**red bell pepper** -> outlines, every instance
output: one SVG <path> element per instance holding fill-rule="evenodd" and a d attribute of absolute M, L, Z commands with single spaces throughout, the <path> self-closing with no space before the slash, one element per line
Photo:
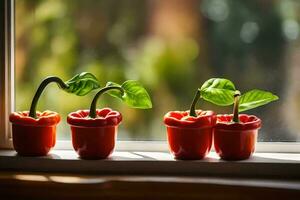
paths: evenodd
<path fill-rule="evenodd" d="M 22 112 L 15 112 L 10 115 L 9 119 L 12 124 L 12 128 L 13 144 L 15 149 L 19 155 L 28 156 L 42 156 L 47 154 L 55 144 L 56 138 L 56 126 L 60 121 L 60 117 L 58 113 L 50 111 L 36 112 L 37 119 L 29 117 L 29 111 L 24 111 Z"/>
<path fill-rule="evenodd" d="M 109 108 L 105 108 L 101 109 L 96 109 L 96 117 L 94 118 L 89 117 L 90 111 L 88 110 L 80 110 L 76 112 L 73 112 L 68 115 L 67 122 L 70 124 L 72 133 L 72 140 L 73 146 L 75 150 L 81 158 L 88 159 L 100 159 L 108 157 L 113 151 L 115 145 L 115 141 L 117 132 L 117 127 L 120 123 L 122 119 L 121 113 L 114 111 Z"/>
<path fill-rule="evenodd" d="M 212 144 L 212 135 L 213 127 L 216 121 L 215 112 L 209 111 L 196 110 L 195 107 L 198 101 L 201 97 L 201 90 L 198 88 L 194 98 L 189 111 L 182 112 L 180 111 L 176 111 L 168 112 L 164 117 L 164 122 L 167 128 L 167 135 L 170 151 L 174 155 L 175 159 L 187 160 L 196 159 L 201 159 L 205 157 L 209 152 L 211 148 Z"/>
<path fill-rule="evenodd" d="M 172 111 L 167 113 L 164 117 L 164 122 L 167 128 L 167 134 L 169 146 L 171 152 L 176 159 L 183 159 L 181 160 L 190 159 L 201 159 L 205 157 L 209 152 L 211 148 L 212 142 L 212 133 L 213 127 L 216 121 L 216 117 L 213 111 L 209 111 L 195 110 L 196 117 L 190 115 L 190 111 Z"/>
<path fill-rule="evenodd" d="M 239 123 L 232 122 L 233 115 L 217 115 L 217 123 L 214 129 L 214 146 L 216 151 L 222 159 L 229 160 L 237 160 L 246 159 L 250 157 L 253 153 L 255 151 L 255 147 L 257 139 L 258 130 L 261 126 L 261 120 L 253 115 L 239 114 Z"/>
<path fill-rule="evenodd" d="M 142 86 L 141 84 L 133 80 L 129 80 L 120 85 L 110 82 L 98 92 L 93 99 L 89 110 L 81 110 L 69 114 L 67 120 L 71 127 L 73 147 L 80 157 L 84 159 L 103 159 L 108 157 L 113 151 L 115 144 L 115 140 L 118 126 L 122 119 L 122 116 L 119 112 L 111 110 L 110 108 L 96 109 L 98 99 L 102 94 L 107 92 L 112 96 L 118 98 L 130 106 L 136 108 L 144 109 L 151 108 L 152 104 L 149 96 L 146 90 Z"/>
<path fill-rule="evenodd" d="M 12 124 L 12 128 L 13 144 L 15 149 L 19 155 L 30 156 L 42 156 L 46 155 L 55 144 L 56 138 L 56 126 L 60 120 L 60 116 L 55 112 L 49 111 L 45 111 L 41 113 L 36 110 L 37 104 L 40 97 L 43 91 L 49 83 L 56 82 L 60 88 L 69 93 L 73 93 L 79 96 L 85 95 L 91 91 L 98 88 L 99 86 L 97 79 L 91 74 L 86 72 L 84 72 L 75 76 L 71 79 L 64 83 L 59 77 L 51 76 L 44 79 L 38 88 L 35 94 L 30 107 L 30 111 L 18 112 L 13 112 L 10 116 L 10 120 Z"/>
<path fill-rule="evenodd" d="M 230 80 L 214 78 L 208 81 L 209 85 L 221 85 L 226 86 L 230 85 L 230 87 L 225 87 L 218 91 L 213 91 L 213 89 L 207 90 L 207 96 L 210 101 L 218 105 L 224 106 L 233 104 L 233 115 L 218 115 L 216 125 L 215 125 L 213 137 L 215 149 L 221 158 L 227 160 L 240 160 L 249 158 L 255 150 L 255 145 L 257 140 L 258 130 L 261 126 L 261 120 L 254 115 L 239 114 L 239 112 L 255 108 L 261 106 L 278 99 L 278 97 L 269 92 L 255 89 L 245 93 L 246 94 L 241 95 L 240 91 L 236 90 L 234 85 Z"/>

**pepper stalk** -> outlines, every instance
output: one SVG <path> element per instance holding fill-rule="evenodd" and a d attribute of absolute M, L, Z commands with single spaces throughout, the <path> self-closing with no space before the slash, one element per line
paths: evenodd
<path fill-rule="evenodd" d="M 191 103 L 189 115 L 195 117 L 197 117 L 197 115 L 195 107 L 197 103 L 201 96 L 201 93 L 199 89 L 198 89 L 194 97 L 192 104 Z"/>
<path fill-rule="evenodd" d="M 92 74 L 88 72 L 83 72 L 81 73 L 76 75 L 68 81 L 64 82 L 58 77 L 54 76 L 50 76 L 44 79 L 38 88 L 35 94 L 31 104 L 29 115 L 29 117 L 36 118 L 37 118 L 36 113 L 36 109 L 38 101 L 43 91 L 48 84 L 52 82 L 56 82 L 60 88 L 69 93 L 75 94 L 78 96 L 83 96 L 87 94 L 93 90 L 99 88 L 100 86 L 96 77 Z"/>
<path fill-rule="evenodd" d="M 121 92 L 123 96 L 124 90 L 122 87 L 118 86 L 107 86 L 103 88 L 94 96 L 94 97 L 90 107 L 89 117 L 92 118 L 96 118 L 97 114 L 96 113 L 97 102 L 100 96 L 104 93 L 110 90 L 117 90 L 121 91 Z"/>
<path fill-rule="evenodd" d="M 236 123 L 239 123 L 239 100 L 241 95 L 240 91 L 236 90 L 234 96 L 234 102 L 233 113 L 233 117 L 232 121 Z"/>
<path fill-rule="evenodd" d="M 48 84 L 52 82 L 56 82 L 62 89 L 67 89 L 69 86 L 66 84 L 59 78 L 55 76 L 50 76 L 45 79 L 44 79 L 38 88 L 35 94 L 30 107 L 29 117 L 35 118 L 35 119 L 37 118 L 36 113 L 36 109 L 38 101 L 43 91 Z"/>

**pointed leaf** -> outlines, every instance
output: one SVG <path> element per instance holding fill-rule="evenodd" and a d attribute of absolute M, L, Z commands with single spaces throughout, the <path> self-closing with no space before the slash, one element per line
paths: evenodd
<path fill-rule="evenodd" d="M 234 84 L 229 80 L 221 78 L 213 78 L 208 80 L 204 83 L 200 89 L 201 93 L 201 97 L 205 100 L 220 106 L 227 106 L 233 104 L 234 100 L 234 94 L 236 90 Z"/>
<path fill-rule="evenodd" d="M 278 99 L 279 99 L 278 96 L 275 95 L 270 92 L 265 91 L 261 90 L 254 89 L 254 90 L 249 91 L 242 95 L 239 102 L 239 110 L 240 112 L 252 109 L 269 103 Z"/>
<path fill-rule="evenodd" d="M 78 74 L 69 80 L 64 83 L 68 85 L 68 88 L 65 89 L 66 92 L 73 93 L 79 96 L 83 96 L 95 89 L 98 89 L 100 86 L 96 77 L 92 74 L 87 72 L 82 72 L 84 73 Z"/>
<path fill-rule="evenodd" d="M 120 87 L 124 90 L 123 94 L 121 91 L 115 90 L 108 91 L 108 92 L 111 96 L 116 97 L 123 101 L 124 102 L 129 106 L 135 108 L 145 109 L 152 108 L 152 103 L 149 95 L 146 90 L 138 81 L 133 80 L 129 80 L 124 82 Z M 121 85 L 112 82 L 108 82 L 106 86 L 119 86 Z"/>

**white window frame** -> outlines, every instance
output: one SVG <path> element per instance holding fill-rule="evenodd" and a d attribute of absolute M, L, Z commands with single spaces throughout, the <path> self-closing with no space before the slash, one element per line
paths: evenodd
<path fill-rule="evenodd" d="M 0 69 L 0 131 L 0 148 L 13 149 L 11 133 L 11 126 L 9 120 L 9 114 L 15 110 L 14 91 L 15 56 L 14 51 L 15 44 L 14 37 L 14 9 L 15 11 L 14 0 L 4 0 L 0 2 L 4 5 L 5 9 L 4 14 L 4 27 L 0 27 L 0 30 L 4 29 L 4 34 L 0 34 L 0 45 L 3 44 L 0 48 L 0 65 L 2 66 Z M 117 141 L 116 146 L 116 151 L 168 151 L 168 146 L 166 141 Z M 293 153 L 300 153 L 300 142 L 258 142 L 256 150 L 258 152 L 270 152 Z M 72 149 L 71 141 L 58 140 L 55 149 Z M 0 20 L 2 20 L 0 16 Z"/>

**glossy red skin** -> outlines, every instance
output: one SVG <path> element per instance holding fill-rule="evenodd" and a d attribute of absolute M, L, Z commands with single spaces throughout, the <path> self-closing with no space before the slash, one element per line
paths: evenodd
<path fill-rule="evenodd" d="M 88 117 L 89 113 L 89 110 L 80 110 L 76 112 L 73 112 L 68 115 L 67 122 L 70 124 L 72 133 L 72 140 L 73 148 L 81 158 L 86 159 L 104 159 L 108 157 L 112 153 L 114 149 L 117 131 L 117 127 L 122 120 L 122 116 L 119 112 L 111 110 L 110 108 L 104 108 L 102 109 L 97 109 L 97 117 L 93 119 Z"/>
<path fill-rule="evenodd" d="M 209 152 L 211 148 L 212 144 L 212 137 L 213 127 L 216 122 L 216 118 L 215 114 L 211 111 L 205 111 L 197 110 L 197 117 L 193 117 L 189 116 L 189 111 L 172 111 L 167 113 L 164 117 L 164 122 L 167 128 L 167 135 L 170 151 L 174 155 L 175 159 L 186 160 L 192 160 L 201 159 L 205 157 Z"/>
<path fill-rule="evenodd" d="M 18 154 L 24 156 L 44 156 L 48 154 L 51 149 L 55 146 L 56 138 L 56 126 L 60 121 L 60 117 L 58 113 L 50 111 L 45 111 L 42 113 L 37 111 L 37 119 L 32 118 L 28 116 L 30 112 L 26 111 L 21 112 L 14 112 L 10 115 L 9 119 L 12 124 L 13 145 Z"/>
<path fill-rule="evenodd" d="M 261 120 L 255 116 L 251 115 L 241 114 L 239 115 L 240 123 L 231 123 L 232 115 L 217 115 L 217 123 L 214 129 L 214 146 L 217 153 L 222 159 L 227 160 L 240 160 L 247 159 L 254 153 L 257 140 L 258 131 L 261 126 Z"/>

